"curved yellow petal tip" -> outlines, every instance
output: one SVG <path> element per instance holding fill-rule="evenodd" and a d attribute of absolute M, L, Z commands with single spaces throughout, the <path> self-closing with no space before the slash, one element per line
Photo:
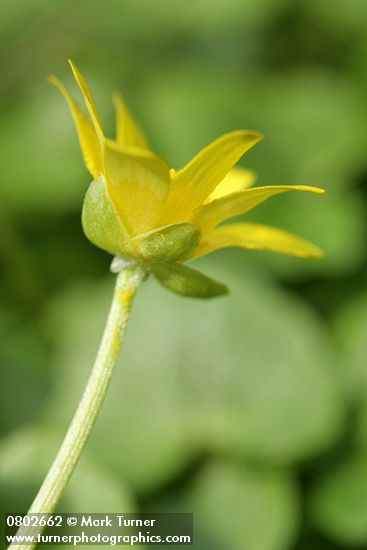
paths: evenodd
<path fill-rule="evenodd" d="M 76 107 L 73 105 L 73 101 L 71 97 L 68 93 L 65 87 L 61 81 L 55 76 L 51 74 L 50 74 L 46 76 L 48 83 L 57 88 L 62 94 L 66 100 L 70 107 L 72 111 Z"/>
<path fill-rule="evenodd" d="M 52 74 L 50 74 L 46 76 L 48 83 L 57 88 L 62 94 L 66 100 L 70 107 L 72 111 L 76 108 L 75 107 L 73 100 L 67 91 L 65 87 L 61 81 L 55 76 Z"/>
<path fill-rule="evenodd" d="M 326 252 L 324 250 L 320 249 L 318 249 L 318 250 L 313 256 L 314 259 L 319 260 L 323 259 L 326 255 Z"/>
<path fill-rule="evenodd" d="M 73 61 L 69 58 L 68 59 L 68 63 L 72 69 L 76 69 L 76 67 Z"/>
<path fill-rule="evenodd" d="M 247 138 L 252 137 L 258 142 L 264 139 L 265 138 L 264 134 L 258 131 L 254 130 L 246 130 L 243 129 L 231 132 L 229 132 L 233 135 L 237 134 L 236 133 L 240 135 L 242 134 Z"/>
<path fill-rule="evenodd" d="M 326 190 L 322 188 L 312 186 L 302 185 L 293 185 L 295 186 L 290 186 L 290 188 L 294 188 L 298 190 L 303 191 L 309 192 L 317 194 L 325 194 L 326 192 Z"/>
<path fill-rule="evenodd" d="M 321 260 L 326 256 L 326 252 L 317 246 L 312 243 L 308 243 L 309 246 L 308 253 L 298 254 L 298 257 L 302 257 L 308 259 L 317 260 Z"/>
<path fill-rule="evenodd" d="M 74 77 L 77 81 L 77 83 L 81 76 L 78 69 L 72 60 L 69 57 L 68 62 L 68 63 L 70 67 Z"/>
<path fill-rule="evenodd" d="M 55 86 L 58 87 L 61 83 L 54 74 L 48 74 L 46 78 L 47 80 L 50 84 Z"/>
<path fill-rule="evenodd" d="M 94 99 L 85 79 L 71 59 L 68 59 L 68 62 L 72 71 L 75 80 L 84 98 L 85 103 L 90 116 L 98 136 L 101 141 L 104 139 L 101 122 Z"/>
<path fill-rule="evenodd" d="M 322 188 L 316 187 L 312 187 L 313 192 L 317 194 L 325 194 L 326 192 L 326 190 Z"/>
<path fill-rule="evenodd" d="M 83 89 L 84 81 L 84 80 L 80 72 L 77 67 L 71 59 L 69 57 L 68 62 L 68 63 L 72 71 L 74 77 L 79 86 L 81 86 Z"/>

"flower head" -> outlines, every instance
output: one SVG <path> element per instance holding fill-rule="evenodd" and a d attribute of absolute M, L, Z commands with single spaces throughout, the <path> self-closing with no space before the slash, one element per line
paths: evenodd
<path fill-rule="evenodd" d="M 48 78 L 63 94 L 71 110 L 77 129 L 84 162 L 93 179 L 84 199 L 82 222 L 85 234 L 92 243 L 118 257 L 143 263 L 151 270 L 162 284 L 181 294 L 202 297 L 216 296 L 227 292 L 227 287 L 182 264 L 187 261 L 225 247 L 269 250 L 300 257 L 317 258 L 322 257 L 322 251 L 311 243 L 277 228 L 246 222 L 221 225 L 227 219 L 244 214 L 272 196 L 293 190 L 321 194 L 324 190 L 314 187 L 285 185 L 252 187 L 255 177 L 250 171 L 234 167 L 240 158 L 263 137 L 259 132 L 244 130 L 233 131 L 220 137 L 203 149 L 185 166 L 176 172 L 166 161 L 150 150 L 146 137 L 119 94 L 114 97 L 117 120 L 116 139 L 112 140 L 105 137 L 95 103 L 85 80 L 74 64 L 70 61 L 72 72 L 84 98 L 86 113 L 82 110 L 69 94 L 61 82 L 52 76 Z"/>

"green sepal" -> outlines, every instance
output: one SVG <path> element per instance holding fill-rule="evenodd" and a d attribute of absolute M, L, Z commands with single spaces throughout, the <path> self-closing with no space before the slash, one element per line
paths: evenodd
<path fill-rule="evenodd" d="M 85 235 L 96 246 L 112 254 L 120 256 L 133 256 L 133 251 L 131 241 L 115 209 L 109 196 L 104 177 L 101 175 L 90 184 L 84 199 L 82 214 L 82 224 Z"/>
<path fill-rule="evenodd" d="M 167 265 L 161 264 L 152 267 L 152 271 L 162 285 L 166 287 L 170 290 L 181 295 L 185 296 L 201 298 L 211 298 L 220 296 L 228 293 L 229 291 L 225 285 L 210 278 L 196 270 L 179 264 Z"/>
<path fill-rule="evenodd" d="M 137 245 L 140 254 L 144 260 L 156 263 L 172 263 L 186 259 L 191 256 L 198 246 L 200 237 L 200 232 L 198 227 L 190 223 L 179 223 L 165 226 L 135 237 L 134 241 Z"/>

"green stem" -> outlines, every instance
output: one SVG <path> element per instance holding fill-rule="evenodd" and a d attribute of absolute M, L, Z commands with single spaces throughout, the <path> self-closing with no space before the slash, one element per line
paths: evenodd
<path fill-rule="evenodd" d="M 34 501 L 27 514 L 49 514 L 54 511 L 79 460 L 104 401 L 120 349 L 122 340 L 127 324 L 132 301 L 138 287 L 146 275 L 144 271 L 139 265 L 129 265 L 118 274 L 113 298 L 107 322 L 97 356 L 89 379 L 71 424 L 55 459 Z M 32 535 L 36 536 L 44 530 L 44 528 L 24 528 L 19 529 L 17 535 Z M 36 543 L 11 545 L 11 550 L 22 550 L 34 548 Z"/>

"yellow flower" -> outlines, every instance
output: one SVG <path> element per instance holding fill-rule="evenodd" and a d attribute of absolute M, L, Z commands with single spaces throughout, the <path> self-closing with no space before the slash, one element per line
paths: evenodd
<path fill-rule="evenodd" d="M 324 190 L 314 187 L 285 185 L 252 187 L 255 177 L 251 172 L 234 167 L 238 160 L 263 137 L 259 132 L 244 130 L 233 131 L 220 137 L 199 152 L 188 164 L 178 171 L 170 168 L 166 161 L 151 151 L 144 133 L 134 119 L 120 95 L 114 97 L 117 121 L 116 139 L 112 140 L 105 137 L 93 97 L 83 77 L 70 60 L 72 72 L 83 96 L 87 112 L 82 111 L 62 84 L 53 75 L 49 79 L 63 94 L 71 110 L 77 129 L 82 152 L 86 166 L 93 178 L 84 201 L 82 219 L 84 232 L 92 243 L 120 258 L 142 262 L 153 272 L 162 284 L 181 294 L 204 297 L 219 295 L 227 291 L 225 286 L 184 265 L 185 261 L 228 247 L 273 251 L 301 257 L 318 258 L 322 256 L 322 250 L 307 241 L 279 229 L 249 222 L 219 225 L 227 219 L 244 214 L 272 196 L 293 190 L 322 194 Z"/>

